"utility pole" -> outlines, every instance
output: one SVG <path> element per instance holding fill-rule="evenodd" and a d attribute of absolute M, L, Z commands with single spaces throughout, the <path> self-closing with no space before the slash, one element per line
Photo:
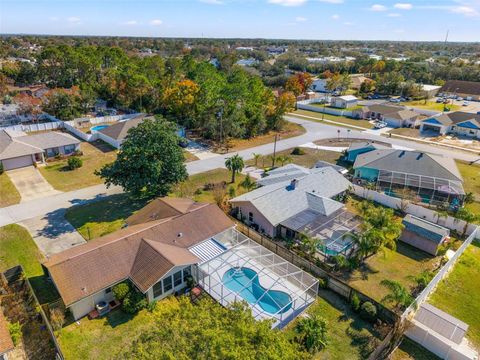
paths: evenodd
<path fill-rule="evenodd" d="M 274 144 L 274 148 L 272 160 L 272 168 L 276 167 L 275 166 L 276 154 L 276 146 L 277 142 L 278 134 L 275 134 Z"/>

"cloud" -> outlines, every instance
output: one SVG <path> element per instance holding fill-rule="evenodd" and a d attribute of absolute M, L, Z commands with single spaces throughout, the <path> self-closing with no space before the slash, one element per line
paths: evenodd
<path fill-rule="evenodd" d="M 398 13 L 390 13 L 386 15 L 389 17 L 399 17 L 402 15 Z"/>
<path fill-rule="evenodd" d="M 79 24 L 81 21 L 81 19 L 77 17 L 75 17 L 71 16 L 73 17 L 68 17 L 67 20 L 69 23 Z"/>
<path fill-rule="evenodd" d="M 377 12 L 382 12 L 387 10 L 387 7 L 383 5 L 377 4 L 375 4 L 370 7 L 371 12 L 372 11 Z"/>
<path fill-rule="evenodd" d="M 410 3 L 396 3 L 394 6 L 394 8 L 404 10 L 411 10 L 413 7 L 414 6 Z"/>
<path fill-rule="evenodd" d="M 213 5 L 222 5 L 224 4 L 223 1 L 219 0 L 199 0 L 200 2 Z"/>
<path fill-rule="evenodd" d="M 122 24 L 132 26 L 134 25 L 136 25 L 139 23 L 135 20 L 129 20 L 127 21 L 126 21 Z"/>
<path fill-rule="evenodd" d="M 159 19 L 154 19 L 150 21 L 149 24 L 154 26 L 158 26 L 162 25 L 163 21 Z"/>
<path fill-rule="evenodd" d="M 337 20 L 341 17 L 337 14 L 335 14 L 331 16 L 332 19 Z"/>
<path fill-rule="evenodd" d="M 290 7 L 299 6 L 304 4 L 307 0 L 268 0 L 269 3 L 283 6 Z"/>
<path fill-rule="evenodd" d="M 335 4 L 340 4 L 344 3 L 344 0 L 317 0 L 317 1 L 326 3 Z"/>
<path fill-rule="evenodd" d="M 297 16 L 295 19 L 295 21 L 300 22 L 304 22 L 308 20 L 307 18 L 301 16 Z"/>
<path fill-rule="evenodd" d="M 471 17 L 478 16 L 480 15 L 479 10 L 478 12 L 475 8 L 468 6 L 454 6 L 449 9 L 450 12 L 463 15 L 467 17 Z"/>

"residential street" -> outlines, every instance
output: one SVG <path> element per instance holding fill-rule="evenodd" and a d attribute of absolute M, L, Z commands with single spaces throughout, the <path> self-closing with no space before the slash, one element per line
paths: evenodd
<path fill-rule="evenodd" d="M 479 156 L 471 154 L 437 146 L 432 146 L 415 142 L 385 137 L 373 134 L 369 132 L 353 130 L 347 131 L 346 127 L 338 127 L 292 117 L 286 116 L 287 120 L 300 124 L 305 127 L 306 133 L 300 136 L 277 141 L 277 151 L 283 150 L 318 140 L 340 136 L 341 137 L 361 138 L 386 142 L 399 146 L 452 157 L 459 160 L 472 161 L 479 160 Z M 0 226 L 19 222 L 44 215 L 67 208 L 73 205 L 90 201 L 105 196 L 121 192 L 121 188 L 115 187 L 107 190 L 103 184 L 95 186 L 42 198 L 0 209 Z M 234 153 L 224 154 L 205 159 L 187 163 L 188 173 L 192 175 L 224 166 L 225 159 Z M 253 153 L 267 155 L 273 153 L 273 144 L 267 144 L 237 152 L 245 159 L 251 159 Z"/>

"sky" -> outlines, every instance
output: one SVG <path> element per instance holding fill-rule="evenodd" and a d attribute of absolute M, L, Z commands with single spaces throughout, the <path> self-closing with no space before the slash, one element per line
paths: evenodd
<path fill-rule="evenodd" d="M 450 41 L 480 41 L 480 0 L 400 0 L 396 1 L 380 0 L 367 1 L 363 0 L 0 0 L 0 34 L 99 35 L 173 37 L 307 39 L 330 40 L 386 40 L 443 41 L 448 29 Z"/>

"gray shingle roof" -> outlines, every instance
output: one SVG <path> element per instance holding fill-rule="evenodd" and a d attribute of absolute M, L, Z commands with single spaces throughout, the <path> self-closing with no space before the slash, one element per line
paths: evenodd
<path fill-rule="evenodd" d="M 334 196 L 343 192 L 351 186 L 351 183 L 330 166 L 322 169 L 317 169 L 312 173 L 299 178 L 295 187 L 290 186 L 289 182 L 279 183 L 262 187 L 231 200 L 231 203 L 247 201 L 257 208 L 270 223 L 275 226 L 287 219 L 307 209 L 320 213 L 329 214 L 334 211 L 343 206 L 343 204 L 330 199 Z"/>
<path fill-rule="evenodd" d="M 366 148 L 383 149 L 387 149 L 391 148 L 391 147 L 377 143 L 373 141 L 367 141 L 363 142 L 355 142 L 350 145 L 347 151 L 352 151 Z"/>
<path fill-rule="evenodd" d="M 145 120 L 146 116 L 142 114 L 134 118 L 124 121 L 119 122 L 98 131 L 101 133 L 108 136 L 113 139 L 118 140 L 124 140 L 127 134 L 130 129 L 135 127 Z"/>
<path fill-rule="evenodd" d="M 31 155 L 44 152 L 41 148 L 35 147 L 15 140 L 16 138 L 10 136 L 6 130 L 0 130 L 0 160 L 4 160 L 8 159 L 27 155 Z"/>
<path fill-rule="evenodd" d="M 284 166 L 270 171 L 269 171 L 266 177 L 257 180 L 257 184 L 263 186 L 272 185 L 281 182 L 289 181 L 295 178 L 303 177 L 311 172 L 310 169 L 294 164 L 288 164 Z"/>
<path fill-rule="evenodd" d="M 414 151 L 410 151 L 389 149 L 387 150 L 376 150 L 362 154 L 357 157 L 353 167 L 354 169 L 364 167 L 381 170 L 385 170 L 406 173 L 456 181 L 463 181 L 462 177 L 453 159 L 436 155 Z"/>
<path fill-rule="evenodd" d="M 437 243 L 441 243 L 445 237 L 449 236 L 450 232 L 449 229 L 417 217 L 407 213 L 402 222 L 405 226 L 405 230 L 415 233 L 425 238 Z"/>
<path fill-rule="evenodd" d="M 467 121 L 473 121 L 480 122 L 480 115 L 461 111 L 456 111 L 458 112 L 445 113 L 441 115 L 437 116 L 432 119 L 434 119 L 441 123 L 442 125 L 447 126 L 458 124 Z M 433 118 L 431 118 L 424 120 L 424 122 L 427 122 Z"/>
<path fill-rule="evenodd" d="M 14 138 L 17 141 L 33 146 L 43 149 L 47 149 L 56 147 L 76 144 L 80 144 L 80 140 L 67 133 L 55 132 L 47 132 L 33 135 L 22 136 Z"/>

